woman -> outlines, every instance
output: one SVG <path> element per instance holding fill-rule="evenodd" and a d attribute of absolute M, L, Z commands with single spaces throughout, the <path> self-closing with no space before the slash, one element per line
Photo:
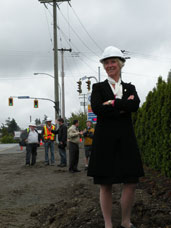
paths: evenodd
<path fill-rule="evenodd" d="M 88 169 L 88 176 L 94 177 L 94 183 L 100 185 L 100 202 L 105 224 L 105 228 L 112 228 L 112 223 L 111 219 L 112 213 L 112 184 L 123 183 L 123 187 L 121 199 L 122 219 L 120 228 L 136 228 L 130 221 L 131 211 L 134 199 L 136 185 L 138 182 L 140 177 L 144 175 L 142 164 L 135 136 L 131 119 L 131 113 L 137 111 L 140 101 L 134 86 L 132 84 L 124 83 L 121 79 L 121 69 L 124 65 L 125 59 L 122 52 L 117 47 L 110 46 L 105 49 L 100 61 L 103 65 L 108 77 L 108 79 L 104 81 L 93 85 L 93 88 L 91 98 L 91 104 L 93 112 L 97 115 L 97 123 L 93 140 L 93 147 Z"/>

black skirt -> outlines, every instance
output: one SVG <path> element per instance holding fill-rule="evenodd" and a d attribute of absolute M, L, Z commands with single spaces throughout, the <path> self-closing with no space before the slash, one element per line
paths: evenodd
<path fill-rule="evenodd" d="M 137 177 L 127 177 L 120 179 L 122 178 L 110 177 L 94 177 L 94 184 L 106 185 L 117 184 L 122 184 L 120 183 L 129 184 L 134 184 L 139 182 L 139 178 Z"/>

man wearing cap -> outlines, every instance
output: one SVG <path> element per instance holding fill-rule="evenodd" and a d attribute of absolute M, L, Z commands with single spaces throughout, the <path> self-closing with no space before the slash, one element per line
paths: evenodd
<path fill-rule="evenodd" d="M 23 139 L 26 143 L 26 166 L 30 166 L 30 162 L 32 163 L 31 164 L 31 165 L 35 165 L 36 161 L 37 151 L 37 147 L 39 146 L 39 142 L 40 140 L 38 132 L 36 128 L 36 126 L 34 122 L 32 122 L 29 124 L 29 128 L 25 129 L 23 133 L 22 134 L 22 141 Z M 31 162 L 30 159 L 30 158 L 32 157 Z"/>
<path fill-rule="evenodd" d="M 43 139 L 45 148 L 45 165 L 50 165 L 48 164 L 54 165 L 55 163 L 54 150 L 54 146 L 55 134 L 51 132 L 51 130 L 55 130 L 55 126 L 51 124 L 52 120 L 49 116 L 46 120 L 46 125 L 44 125 L 42 132 Z M 49 163 L 49 158 L 48 153 L 50 147 L 51 157 L 51 163 Z"/>
<path fill-rule="evenodd" d="M 73 124 L 71 126 L 68 130 L 67 135 L 68 135 L 69 147 L 69 172 L 73 173 L 78 172 L 80 172 L 77 167 L 78 167 L 79 157 L 79 151 L 80 135 L 84 134 L 83 133 L 83 132 L 78 130 L 79 122 L 78 120 L 73 120 Z"/>
<path fill-rule="evenodd" d="M 92 146 L 93 137 L 94 133 L 94 128 L 92 128 L 92 122 L 89 120 L 87 120 L 86 125 L 87 126 L 85 130 L 83 132 L 84 140 L 85 156 L 85 170 L 87 170 L 88 166 L 89 159 L 91 154 Z"/>

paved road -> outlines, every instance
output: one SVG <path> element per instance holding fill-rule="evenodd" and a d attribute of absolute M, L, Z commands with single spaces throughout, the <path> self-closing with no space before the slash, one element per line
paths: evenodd
<path fill-rule="evenodd" d="M 23 151 L 24 150 L 20 150 L 19 144 L 0 144 L 0 155 L 5 154 L 9 154 L 22 153 Z"/>

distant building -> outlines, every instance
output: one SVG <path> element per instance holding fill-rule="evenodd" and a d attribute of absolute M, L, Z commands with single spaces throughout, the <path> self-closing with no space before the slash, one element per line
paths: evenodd
<path fill-rule="evenodd" d="M 20 139 L 20 136 L 22 131 L 14 131 L 14 139 Z"/>

